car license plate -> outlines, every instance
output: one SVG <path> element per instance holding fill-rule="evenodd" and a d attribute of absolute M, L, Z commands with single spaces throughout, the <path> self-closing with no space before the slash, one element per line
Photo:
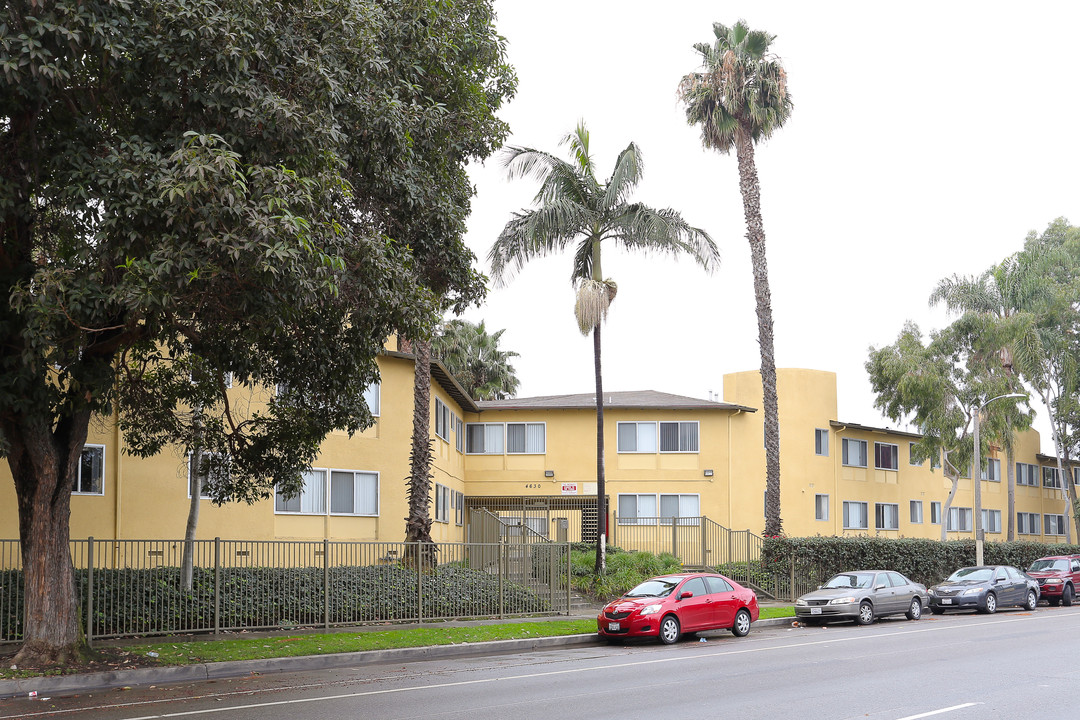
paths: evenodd
<path fill-rule="evenodd" d="M 810 609 L 811 615 L 820 615 L 822 611 L 820 607 L 813 607 Z"/>
<path fill-rule="evenodd" d="M 941 600 L 941 604 L 945 605 L 949 605 L 953 602 L 951 598 L 942 598 Z"/>
<path fill-rule="evenodd" d="M 619 631 L 620 629 L 620 623 L 614 622 L 608 624 L 608 630 L 611 631 Z"/>

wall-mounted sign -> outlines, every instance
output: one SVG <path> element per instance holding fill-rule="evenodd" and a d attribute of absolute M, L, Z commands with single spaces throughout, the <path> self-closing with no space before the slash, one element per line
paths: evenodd
<path fill-rule="evenodd" d="M 578 494 L 578 483 L 561 483 L 562 495 L 574 495 Z"/>

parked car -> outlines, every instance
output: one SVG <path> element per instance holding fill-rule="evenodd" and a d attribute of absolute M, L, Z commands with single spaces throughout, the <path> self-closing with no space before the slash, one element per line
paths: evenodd
<path fill-rule="evenodd" d="M 1034 611 L 1039 597 L 1039 585 L 1036 580 L 1013 566 L 987 566 L 965 567 L 956 571 L 945 581 L 928 589 L 931 613 L 940 614 L 949 609 L 973 609 L 985 613 L 994 613 L 999 607 L 1018 606 Z"/>
<path fill-rule="evenodd" d="M 682 573 L 654 577 L 640 584 L 603 608 L 597 618 L 599 635 L 610 640 L 632 637 L 657 637 L 665 644 L 674 643 L 684 634 L 717 629 L 730 629 L 735 636 L 746 636 L 750 631 L 751 623 L 760 617 L 756 593 L 721 575 L 709 573 Z"/>
<path fill-rule="evenodd" d="M 927 594 L 925 585 L 913 582 L 899 572 L 876 570 L 862 570 L 837 574 L 816 590 L 798 598 L 795 607 L 796 616 L 799 621 L 808 624 L 815 624 L 836 620 L 852 620 L 861 625 L 871 624 L 876 618 L 904 613 L 911 620 L 919 620 L 927 603 Z"/>
<path fill-rule="evenodd" d="M 1027 570 L 1027 574 L 1033 577 L 1039 582 L 1040 597 L 1046 599 L 1051 606 L 1063 605 L 1072 606 L 1076 593 L 1076 588 L 1080 583 L 1080 556 L 1074 555 L 1052 556 L 1041 558 L 1033 562 Z"/>

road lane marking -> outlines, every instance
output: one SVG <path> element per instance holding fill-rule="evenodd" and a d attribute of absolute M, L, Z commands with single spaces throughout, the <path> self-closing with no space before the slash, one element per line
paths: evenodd
<path fill-rule="evenodd" d="M 897 720 L 915 720 L 967 708 L 983 704 L 980 701 L 979 703 L 971 702 L 949 707 L 914 715 L 907 716 L 902 718 L 898 718 Z"/>

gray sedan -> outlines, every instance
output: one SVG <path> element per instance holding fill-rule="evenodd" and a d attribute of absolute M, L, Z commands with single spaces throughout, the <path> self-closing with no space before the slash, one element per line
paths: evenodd
<path fill-rule="evenodd" d="M 930 588 L 930 609 L 935 614 L 940 614 L 948 609 L 973 609 L 983 613 L 994 613 L 999 607 L 1020 606 L 1030 611 L 1035 610 L 1039 597 L 1039 586 L 1036 580 L 1012 566 L 977 566 L 962 568 L 953 573 L 947 580 Z"/>
<path fill-rule="evenodd" d="M 911 581 L 901 574 L 893 571 L 865 570 L 837 574 L 817 590 L 802 596 L 796 601 L 795 611 L 798 621 L 810 625 L 835 620 L 854 620 L 857 624 L 866 625 L 880 617 L 901 614 L 912 620 L 919 620 L 928 601 L 926 586 Z"/>

